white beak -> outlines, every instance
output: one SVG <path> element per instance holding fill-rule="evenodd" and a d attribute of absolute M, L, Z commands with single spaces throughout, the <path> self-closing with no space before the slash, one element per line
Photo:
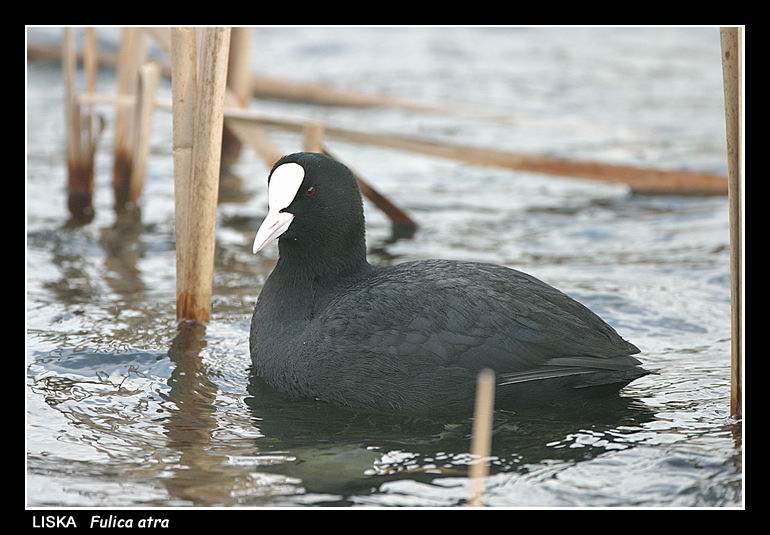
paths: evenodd
<path fill-rule="evenodd" d="M 276 212 L 270 210 L 257 232 L 253 246 L 253 253 L 255 254 L 265 247 L 269 243 L 280 236 L 287 231 L 294 218 L 294 214 L 286 212 Z"/>
<path fill-rule="evenodd" d="M 257 233 L 253 246 L 253 253 L 255 254 L 262 249 L 270 242 L 286 232 L 294 219 L 294 214 L 280 211 L 289 206 L 295 197 L 303 181 L 305 171 L 302 166 L 296 163 L 286 163 L 278 167 L 273 171 L 268 189 L 268 213 Z"/>

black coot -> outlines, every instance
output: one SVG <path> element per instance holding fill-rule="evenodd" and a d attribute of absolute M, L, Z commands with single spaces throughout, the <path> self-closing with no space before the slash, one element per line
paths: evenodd
<path fill-rule="evenodd" d="M 296 153 L 284 157 L 275 164 L 268 180 L 269 211 L 254 241 L 254 253 L 277 237 L 280 257 L 259 296 L 251 323 L 250 348 L 255 372 L 274 388 L 294 397 L 313 398 L 359 409 L 419 415 L 466 412 L 472 409 L 477 371 L 489 367 L 497 372 L 497 408 L 573 403 L 582 398 L 612 393 L 647 373 L 633 355 L 640 351 L 590 310 L 558 290 L 523 272 L 490 264 L 442 260 L 416 261 L 380 268 L 367 263 L 362 198 L 353 175 L 343 164 L 317 153 Z"/>

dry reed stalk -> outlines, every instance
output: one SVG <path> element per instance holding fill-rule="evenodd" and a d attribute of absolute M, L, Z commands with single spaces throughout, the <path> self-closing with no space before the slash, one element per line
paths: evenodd
<path fill-rule="evenodd" d="M 228 69 L 228 88 L 225 95 L 225 105 L 232 108 L 245 107 L 250 99 L 250 74 L 251 28 L 233 28 L 231 34 L 231 42 Z M 282 155 L 265 131 L 256 126 L 245 127 L 240 125 L 232 125 L 225 119 L 223 138 L 222 166 L 227 167 L 236 161 L 240 151 L 240 146 L 244 144 L 252 147 L 269 169 Z M 155 41 L 163 51 L 170 55 L 171 47 L 170 28 L 153 27 L 144 29 Z"/>
<path fill-rule="evenodd" d="M 209 320 L 213 279 L 216 214 L 223 120 L 223 112 L 230 33 L 230 28 L 204 28 L 201 42 L 199 60 L 196 60 L 196 31 L 188 28 L 173 28 L 171 33 L 173 110 L 174 114 L 174 148 L 177 250 L 177 319 L 205 323 Z"/>
<path fill-rule="evenodd" d="M 326 137 L 343 141 L 401 150 L 483 166 L 499 167 L 507 169 L 629 185 L 634 193 L 651 194 L 705 195 L 725 195 L 728 183 L 723 176 L 698 172 L 655 169 L 590 161 L 572 160 L 541 155 L 530 155 L 449 143 L 402 135 L 370 133 L 335 127 L 327 125 L 325 131 Z M 250 121 L 265 126 L 300 133 L 304 130 L 304 122 L 269 117 L 252 110 L 225 109 L 226 117 L 231 121 Z"/>
<path fill-rule="evenodd" d="M 574 160 L 534 154 L 523 154 L 427 139 L 414 136 L 384 133 L 371 133 L 326 125 L 325 130 L 326 137 L 342 141 L 411 152 L 477 165 L 542 174 L 628 185 L 634 193 L 652 195 L 718 196 L 727 194 L 727 179 L 723 176 L 705 172 L 670 170 L 606 163 L 587 160 Z M 229 106 L 224 109 L 225 119 L 229 127 L 234 128 L 237 122 L 247 126 L 262 126 L 302 134 L 307 121 L 286 119 L 268 115 L 254 110 Z M 115 98 L 96 94 L 90 103 L 116 102 Z M 171 108 L 167 102 L 156 101 L 156 106 L 165 109 Z M 120 102 L 131 102 L 123 98 Z"/>
<path fill-rule="evenodd" d="M 193 202 L 192 177 L 192 164 L 195 114 L 195 105 L 197 98 L 197 52 L 194 28 L 173 28 L 170 33 L 172 70 L 173 151 L 175 194 L 176 279 L 177 297 L 177 319 L 180 319 L 180 309 L 179 294 L 189 292 L 188 240 L 190 232 L 187 220 Z"/>
<path fill-rule="evenodd" d="M 524 155 L 419 139 L 402 136 L 375 134 L 338 129 L 327 128 L 327 137 L 358 143 L 404 150 L 479 165 L 484 165 L 571 178 L 577 178 L 629 185 L 634 193 L 647 194 L 686 195 L 702 196 L 711 195 L 725 195 L 727 191 L 727 177 L 710 173 L 690 171 L 666 170 L 634 166 L 616 165 L 592 161 L 571 160 L 538 155 Z M 236 119 L 255 122 L 261 125 L 298 132 L 302 131 L 302 122 L 269 118 L 247 109 L 238 114 L 235 110 L 226 109 L 226 119 Z M 274 81 L 267 83 L 272 89 L 264 93 L 255 93 L 256 96 L 282 95 L 299 99 L 305 98 L 289 91 L 289 87 Z M 28 46 L 29 59 L 53 59 L 49 47 Z M 100 55 L 100 61 L 106 65 L 115 64 L 116 59 L 108 55 Z M 164 73 L 169 72 L 167 67 L 162 69 Z"/>
<path fill-rule="evenodd" d="M 251 97 L 251 74 L 250 70 L 252 38 L 253 28 L 232 27 L 227 78 L 227 85 L 229 90 L 235 98 L 236 106 L 247 107 Z M 242 149 L 242 143 L 236 134 L 225 124 L 223 131 L 222 156 L 222 167 L 226 169 L 237 162 Z"/>
<path fill-rule="evenodd" d="M 158 65 L 151 63 L 147 63 L 141 67 L 139 71 L 137 93 L 137 101 L 134 111 L 133 123 L 132 162 L 127 201 L 127 211 L 138 214 L 138 204 L 142 189 L 146 172 L 151 137 L 152 115 L 155 108 L 154 103 L 160 74 Z"/>
<path fill-rule="evenodd" d="M 96 35 L 94 28 L 85 28 L 85 35 L 83 57 L 84 68 L 86 80 L 86 92 L 90 94 L 95 92 L 95 85 L 97 65 Z"/>
<path fill-rule="evenodd" d="M 62 52 L 62 60 L 64 83 L 65 122 L 66 128 L 65 149 L 68 166 L 75 167 L 80 155 L 79 108 L 76 101 L 75 86 L 76 56 L 73 30 L 65 27 L 64 32 Z M 72 182 L 76 173 L 69 172 L 71 190 Z"/>
<path fill-rule="evenodd" d="M 132 110 L 136 104 L 136 97 L 132 95 L 121 95 L 91 94 L 85 93 L 77 96 L 76 98 L 81 107 L 90 107 L 112 105 L 110 106 L 120 107 L 125 110 Z M 172 105 L 171 101 L 164 101 L 156 99 L 153 106 L 164 111 L 172 111 Z"/>
<path fill-rule="evenodd" d="M 131 172 L 133 161 L 131 156 L 132 142 L 134 137 L 131 111 L 121 106 L 116 106 L 114 128 L 114 150 L 113 185 L 115 197 L 115 209 L 119 214 L 123 212 L 129 197 Z M 117 61 L 117 83 L 116 94 L 121 95 L 133 95 L 137 87 L 138 72 L 146 57 L 147 45 L 144 35 L 139 28 L 121 28 L 121 43 Z"/>
<path fill-rule="evenodd" d="M 323 153 L 323 148 L 322 144 L 324 135 L 324 124 L 317 122 L 308 122 L 303 126 L 304 148 L 305 152 Z"/>
<path fill-rule="evenodd" d="M 334 106 L 359 107 L 363 108 L 374 107 L 389 107 L 400 108 L 418 112 L 437 113 L 454 113 L 453 106 L 423 103 L 381 95 L 361 93 L 356 91 L 334 88 L 312 83 L 287 80 L 255 75 L 251 79 L 251 91 L 255 97 Z"/>
<path fill-rule="evenodd" d="M 723 176 L 705 172 L 670 170 L 605 163 L 586 160 L 574 160 L 534 154 L 524 154 L 451 143 L 404 135 L 384 133 L 370 133 L 326 125 L 325 130 L 326 137 L 342 141 L 412 152 L 482 166 L 494 167 L 534 173 L 628 185 L 634 193 L 649 195 L 672 195 L 715 196 L 727 194 L 727 179 Z M 233 129 L 237 122 L 247 126 L 262 126 L 302 134 L 307 121 L 278 118 L 253 110 L 229 106 L 224 109 L 226 123 Z M 91 103 L 116 102 L 115 98 L 96 94 Z M 167 102 L 156 101 L 156 106 L 165 109 L 171 108 Z M 130 102 L 125 98 L 121 102 Z"/>
<path fill-rule="evenodd" d="M 228 76 L 227 85 L 233 92 L 240 102 L 241 106 L 245 106 L 251 99 L 250 83 L 251 75 L 251 60 L 252 38 L 253 28 L 236 27 L 232 28 L 230 53 L 228 63 Z"/>
<path fill-rule="evenodd" d="M 97 62 L 96 37 L 94 28 L 85 28 L 85 34 L 83 59 L 86 83 L 86 94 L 92 94 L 95 92 L 95 86 Z M 90 110 L 86 115 L 86 137 L 89 141 L 93 139 L 93 122 Z"/>
<path fill-rule="evenodd" d="M 447 104 L 433 104 L 415 101 L 324 86 L 319 84 L 252 75 L 249 80 L 251 97 L 264 98 L 321 105 L 355 107 L 392 107 L 427 113 L 436 113 L 466 116 L 510 124 L 518 122 L 516 118 L 500 113 Z M 57 48 L 48 46 L 28 45 L 28 60 L 59 60 Z M 144 28 L 145 33 L 152 35 L 164 51 L 169 39 L 164 36 L 165 28 Z M 118 62 L 117 55 L 103 52 L 99 57 L 99 64 L 106 67 L 115 67 Z M 167 64 L 162 64 L 161 69 L 164 76 L 169 76 L 172 68 Z"/>
<path fill-rule="evenodd" d="M 256 124 L 242 121 L 231 122 L 225 117 L 225 123 L 244 145 L 250 146 L 263 161 L 267 168 L 271 168 L 276 161 L 283 155 L 262 128 Z M 102 105 L 111 105 L 118 106 L 132 110 L 137 100 L 132 96 L 119 96 L 95 94 L 96 95 L 81 95 L 76 99 L 80 105 L 90 107 Z M 237 103 L 234 96 L 228 90 L 225 95 L 226 110 L 237 110 Z M 173 107 L 172 102 L 155 100 L 155 108 L 165 111 L 172 111 Z"/>
<path fill-rule="evenodd" d="M 471 487 L 471 493 L 469 501 L 469 506 L 483 506 L 484 481 L 488 474 L 488 461 L 491 451 L 492 429 L 495 388 L 495 373 L 489 369 L 483 369 L 478 373 L 471 447 L 471 454 L 474 458 L 471 464 L 469 472 Z"/>
<path fill-rule="evenodd" d="M 94 156 L 97 139 L 102 129 L 94 133 L 92 125 L 93 118 L 90 113 L 84 118 L 82 115 L 75 88 L 76 54 L 73 30 L 65 27 L 62 51 L 62 60 L 64 83 L 65 135 L 65 155 L 67 167 L 67 187 L 68 191 L 67 204 L 71 217 L 70 223 L 79 225 L 89 223 L 94 217 L 92 202 L 93 194 Z"/>
<path fill-rule="evenodd" d="M 741 181 L 743 177 L 742 160 L 742 122 L 742 30 L 738 28 L 720 28 L 720 29 L 724 91 L 728 170 L 728 189 L 730 244 L 731 298 L 731 396 L 730 409 L 733 416 L 740 419 L 742 412 L 742 376 L 743 358 L 741 342 L 743 325 L 741 312 L 742 306 L 742 257 L 742 232 Z"/>

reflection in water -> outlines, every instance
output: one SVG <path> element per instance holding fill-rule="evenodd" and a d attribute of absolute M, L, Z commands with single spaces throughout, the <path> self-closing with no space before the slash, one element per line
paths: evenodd
<path fill-rule="evenodd" d="M 97 297 L 98 292 L 87 273 L 88 259 L 84 257 L 83 251 L 79 250 L 74 245 L 69 238 L 70 234 L 76 232 L 71 230 L 66 233 L 63 238 L 54 241 L 51 253 L 51 262 L 57 269 L 58 276 L 56 280 L 43 283 L 44 288 L 50 290 L 59 302 L 70 304 L 84 304 L 92 302 Z M 37 239 L 45 239 L 41 234 Z"/>
<path fill-rule="evenodd" d="M 736 473 L 742 473 L 742 457 L 743 435 L 742 422 L 740 421 L 731 421 L 729 424 L 730 434 L 733 440 L 735 450 L 736 454 L 731 457 L 731 461 L 735 469 Z"/>
<path fill-rule="evenodd" d="M 172 474 L 163 480 L 171 505 L 263 505 L 272 495 L 302 492 L 301 487 L 294 487 L 301 481 L 294 477 L 274 477 L 267 471 L 259 471 L 260 465 L 271 462 L 271 455 L 264 456 L 248 439 L 246 445 L 239 446 L 238 434 L 248 434 L 247 430 L 236 428 L 231 422 L 219 427 L 217 415 L 217 396 L 221 393 L 210 377 L 212 373 L 202 359 L 202 352 L 206 348 L 205 327 L 191 323 L 181 323 L 167 355 L 176 366 L 168 380 L 169 392 L 161 396 L 172 404 L 163 424 L 170 456 L 177 459 L 166 467 Z M 235 432 L 235 440 L 222 440 L 221 435 Z"/>
<path fill-rule="evenodd" d="M 470 421 L 434 422 L 358 414 L 310 401 L 287 401 L 249 377 L 248 332 L 255 299 L 276 261 L 276 249 L 253 257 L 250 244 L 266 210 L 265 169 L 257 158 L 242 158 L 234 168 L 243 179 L 223 176 L 216 250 L 214 315 L 204 334 L 176 334 L 172 160 L 162 141 L 172 138 L 172 121 L 158 121 L 152 136 L 161 142 L 150 156 L 142 225 L 112 224 L 112 191 L 97 188 L 95 222 L 64 229 L 64 170 L 61 149 L 59 70 L 43 64 L 29 64 L 27 202 L 27 400 L 28 506 L 299 505 L 303 504 L 460 505 L 466 497 Z M 358 166 L 379 177 L 377 185 L 407 207 L 421 226 L 414 238 L 404 239 L 379 212 L 367 222 L 371 261 L 382 265 L 434 257 L 490 262 L 520 269 L 576 296 L 642 349 L 644 363 L 662 374 L 636 381 L 623 392 L 638 397 L 605 407 L 576 407 L 573 414 L 497 413 L 488 494 L 490 505 L 644 506 L 734 506 L 742 503 L 741 428 L 729 421 L 729 252 L 726 205 L 723 199 L 628 196 L 623 188 L 510 172 L 340 144 Z M 713 28 L 655 29 L 596 29 L 455 29 L 451 37 L 461 55 L 435 52 L 448 30 L 384 31 L 379 40 L 399 53 L 373 71 L 359 52 L 373 30 L 335 32 L 339 84 L 354 87 L 362 80 L 404 94 L 443 95 L 525 113 L 523 124 L 509 125 L 375 109 L 316 108 L 296 104 L 267 103 L 276 114 L 311 114 L 324 121 L 404 131 L 416 130 L 470 144 L 630 163 L 725 171 L 718 34 Z M 330 36 L 312 27 L 287 33 L 262 27 L 261 52 L 273 58 L 273 67 L 321 79 L 328 64 L 307 51 Z M 291 152 L 302 144 L 296 135 L 276 133 L 276 141 Z M 622 51 L 596 69 L 595 57 L 607 47 Z M 481 79 L 491 73 L 486 94 L 464 81 Z M 556 116 L 546 129 L 525 118 Z M 112 162 L 112 154 L 101 144 L 96 161 Z M 692 97 L 692 80 L 698 80 L 698 100 Z M 117 42 L 105 28 L 105 46 Z M 535 84 L 509 84 L 509 80 L 536 80 Z"/>
<path fill-rule="evenodd" d="M 172 305 L 159 306 L 143 278 L 144 240 L 158 233 L 155 227 L 118 224 L 92 235 L 86 229 L 52 238 L 43 232 L 31 236 L 33 243 L 48 249 L 55 276 L 44 283 L 49 299 L 70 314 L 86 313 L 66 325 L 66 338 L 52 330 L 43 336 L 64 350 L 36 352 L 30 371 L 33 392 L 66 417 L 72 427 L 55 425 L 65 439 L 93 448 L 93 456 L 110 455 L 112 465 L 73 463 L 42 448 L 29 458 L 38 478 L 64 473 L 62 487 L 78 490 L 78 478 L 68 473 L 73 465 L 109 498 L 103 502 L 81 493 L 76 504 L 111 503 L 170 505 L 357 504 L 366 503 L 419 505 L 422 494 L 430 491 L 439 505 L 462 504 L 464 499 L 472 421 L 432 421 L 357 413 L 319 402 L 288 400 L 248 374 L 248 320 L 258 288 L 254 281 L 268 272 L 274 260 L 243 253 L 236 241 L 218 240 L 218 316 L 205 337 L 202 329 L 182 325 L 166 357 L 146 348 L 166 344 Z M 671 350 L 659 364 L 667 371 L 650 385 L 637 387 L 650 405 L 629 397 L 573 407 L 570 413 L 496 412 L 489 491 L 504 505 L 517 505 L 519 496 L 506 485 L 554 489 L 537 503 L 600 504 L 627 504 L 630 496 L 597 496 L 578 492 L 587 483 L 601 481 L 615 492 L 627 485 L 623 471 L 636 471 L 631 488 L 646 490 L 638 503 L 667 504 L 668 496 L 680 496 L 684 503 L 733 504 L 740 497 L 740 454 L 724 454 L 731 431 L 738 442 L 740 426 L 715 427 L 709 414 L 695 392 L 707 399 L 726 399 L 712 371 L 691 371 L 692 366 L 715 360 L 710 353 Z M 702 448 L 712 448 L 724 462 L 705 469 L 728 484 L 713 485 L 701 466 Z M 222 227 L 250 235 L 253 217 L 243 215 L 226 218 Z M 110 489 L 136 484 L 136 495 L 129 498 Z M 641 329 L 642 312 L 631 312 L 631 331 Z M 666 323 L 673 336 L 690 336 L 678 324 Z M 604 296 L 590 285 L 587 293 L 600 305 Z M 630 303 L 610 295 L 618 305 L 610 309 L 615 314 Z M 679 453 L 658 461 L 667 446 Z M 689 375 L 678 369 L 691 362 Z M 66 349 L 73 344 L 82 344 L 78 352 Z M 650 476 L 647 471 L 648 461 L 656 464 Z M 83 326 L 83 333 L 72 332 L 75 324 Z M 655 415 L 650 406 L 669 412 Z M 172 268 L 167 283 L 173 288 Z"/>
<path fill-rule="evenodd" d="M 172 477 L 165 479 L 164 483 L 172 500 L 179 500 L 200 505 L 216 504 L 226 501 L 228 489 L 220 485 L 210 485 L 212 468 L 222 463 L 224 458 L 211 453 L 211 435 L 217 424 L 214 403 L 217 393 L 216 385 L 210 381 L 200 353 L 206 346 L 204 339 L 205 327 L 195 324 L 181 323 L 169 351 L 169 358 L 176 365 L 168 380 L 170 391 L 164 397 L 174 404 L 164 424 L 168 448 L 179 453 Z"/>
<path fill-rule="evenodd" d="M 472 419 L 442 420 L 362 413 L 311 400 L 292 400 L 274 391 L 252 373 L 246 400 L 259 430 L 279 453 L 289 451 L 301 462 L 293 465 L 277 464 L 266 470 L 299 476 L 308 492 L 342 497 L 328 503 L 345 504 L 344 495 L 365 495 L 377 491 L 381 484 L 406 477 L 432 485 L 437 478 L 465 476 L 471 458 L 469 453 Z M 540 411 L 496 411 L 494 423 L 491 474 L 521 470 L 524 465 L 540 463 L 545 460 L 578 462 L 590 459 L 614 448 L 631 448 L 633 444 L 616 445 L 610 431 L 620 426 L 638 427 L 654 419 L 654 411 L 636 399 L 616 397 L 610 399 L 582 401 L 566 412 L 551 413 Z M 570 441 L 581 440 L 592 447 L 570 447 Z M 584 440 L 589 435 L 593 441 Z"/>
<path fill-rule="evenodd" d="M 391 224 L 391 234 L 389 238 L 384 242 L 387 245 L 393 244 L 401 240 L 409 240 L 413 239 L 417 231 L 417 228 L 396 224 Z"/>
<path fill-rule="evenodd" d="M 390 228 L 391 233 L 385 240 L 373 241 L 368 244 L 367 254 L 380 265 L 390 265 L 400 258 L 400 255 L 393 254 L 390 250 L 390 246 L 400 241 L 412 241 L 418 229 L 392 224 Z"/>
<path fill-rule="evenodd" d="M 105 251 L 104 270 L 103 279 L 113 291 L 124 299 L 126 305 L 132 308 L 141 303 L 144 299 L 145 286 L 141 278 L 141 272 L 138 266 L 138 262 L 145 252 L 141 237 L 145 229 L 138 222 L 126 222 L 119 220 L 111 227 L 102 228 L 99 243 Z"/>

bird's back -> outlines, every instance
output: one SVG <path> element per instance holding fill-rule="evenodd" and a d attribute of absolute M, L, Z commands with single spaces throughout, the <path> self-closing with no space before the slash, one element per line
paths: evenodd
<path fill-rule="evenodd" d="M 329 399 L 347 404 L 378 405 L 378 398 L 388 398 L 382 403 L 397 406 L 412 404 L 427 406 L 441 399 L 465 404 L 471 397 L 475 375 L 482 367 L 495 369 L 501 390 L 546 392 L 552 387 L 593 387 L 611 384 L 620 387 L 647 372 L 639 367 L 640 362 L 632 356 L 640 350 L 619 336 L 615 330 L 585 306 L 534 277 L 512 269 L 482 263 L 430 260 L 374 269 L 361 276 L 351 278 L 330 292 L 331 297 L 314 313 L 294 351 L 307 368 L 312 390 L 326 389 Z M 421 391 L 424 399 L 416 400 Z"/>

